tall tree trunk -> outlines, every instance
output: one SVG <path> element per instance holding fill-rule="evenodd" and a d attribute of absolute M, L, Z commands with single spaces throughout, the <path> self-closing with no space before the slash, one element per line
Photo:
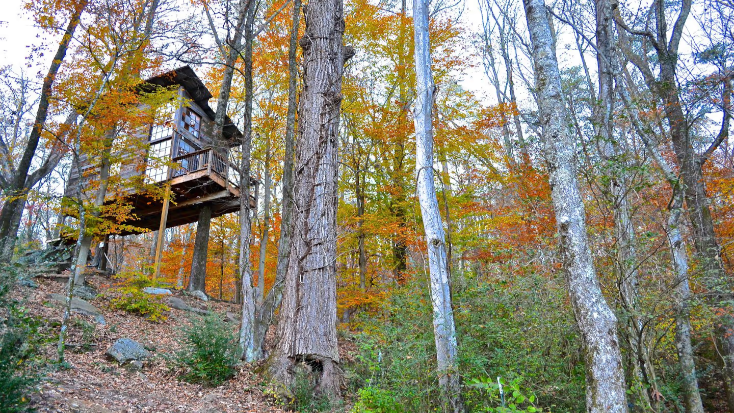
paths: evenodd
<path fill-rule="evenodd" d="M 419 0 L 414 3 L 414 31 L 417 99 L 415 103 L 414 116 L 416 139 L 416 175 L 417 189 L 427 246 L 430 277 L 430 290 L 433 309 L 433 321 L 439 382 L 447 410 L 458 413 L 465 410 L 461 392 L 461 380 L 458 373 L 457 344 L 449 283 L 449 270 L 444 231 L 434 185 L 433 162 L 433 140 L 432 109 L 435 89 L 431 69 L 428 0 Z"/>
<path fill-rule="evenodd" d="M 691 331 L 689 301 L 692 297 L 688 279 L 688 258 L 685 243 L 681 234 L 680 225 L 680 217 L 682 213 L 683 199 L 683 193 L 678 186 L 674 187 L 673 201 L 670 208 L 668 220 L 668 237 L 671 250 L 676 278 L 674 284 L 675 288 L 676 316 L 676 349 L 678 354 L 680 367 L 684 401 L 687 413 L 704 413 L 697 380 L 693 349 L 691 343 Z"/>
<path fill-rule="evenodd" d="M 725 307 L 717 323 L 718 336 L 723 352 L 723 365 L 722 374 L 725 385 L 730 412 L 734 412 L 734 318 L 730 314 L 732 307 L 731 301 L 726 298 L 731 290 L 731 285 L 720 258 L 720 251 L 709 206 L 709 201 L 705 188 L 702 167 L 708 156 L 723 141 L 718 139 L 703 155 L 699 155 L 694 148 L 689 131 L 689 125 L 681 103 L 677 75 L 678 51 L 684 27 L 691 10 L 692 0 L 683 0 L 672 30 L 668 32 L 666 17 L 666 1 L 656 0 L 651 7 L 655 20 L 654 34 L 649 35 L 654 39 L 654 46 L 659 64 L 659 76 L 655 78 L 647 60 L 641 58 L 632 51 L 627 41 L 622 49 L 626 56 L 641 72 L 649 89 L 664 104 L 664 113 L 669 125 L 669 131 L 683 186 L 685 200 L 691 225 L 696 257 L 703 274 L 701 280 L 708 290 L 708 294 L 713 298 L 712 305 Z M 731 118 L 731 110 L 727 108 L 724 112 L 720 137 L 728 136 L 729 122 Z M 724 87 L 723 102 L 730 104 L 731 92 L 730 77 Z M 614 16 L 620 28 L 630 32 L 619 13 Z"/>
<path fill-rule="evenodd" d="M 212 212 L 211 205 L 205 204 L 200 210 L 198 219 L 192 259 L 191 271 L 189 281 L 187 288 L 188 291 L 201 291 L 206 293 L 206 269 L 208 250 L 208 245 Z"/>
<path fill-rule="evenodd" d="M 359 282 L 360 290 L 364 292 L 367 288 L 366 281 L 367 267 L 366 240 L 366 236 L 364 228 L 365 202 L 365 197 L 363 185 L 361 178 L 361 173 L 358 168 L 355 172 L 356 177 L 355 186 L 355 195 L 357 203 L 358 233 L 358 256 Z"/>
<path fill-rule="evenodd" d="M 289 261 L 293 231 L 294 185 L 295 136 L 298 70 L 296 58 L 301 8 L 301 0 L 293 0 L 293 15 L 290 35 L 288 65 L 289 69 L 289 80 L 288 103 L 286 122 L 285 149 L 282 184 L 282 203 L 281 222 L 275 282 L 265 298 L 262 305 L 257 307 L 256 314 L 255 340 L 256 345 L 262 348 L 267 331 L 274 320 L 274 313 L 280 307 Z"/>
<path fill-rule="evenodd" d="M 403 284 L 405 280 L 405 273 L 407 269 L 408 248 L 406 237 L 407 228 L 406 217 L 406 186 L 404 172 L 404 162 L 406 157 L 405 142 L 402 137 L 398 137 L 399 141 L 395 145 L 392 155 L 392 165 L 391 175 L 392 185 L 395 192 L 390 201 L 389 209 L 397 224 L 397 230 L 392 236 L 393 279 L 399 284 Z M 406 79 L 407 67 L 409 59 L 409 21 L 407 15 L 407 0 L 401 0 L 399 38 L 400 42 L 399 47 L 397 73 L 399 79 Z M 399 93 L 399 101 L 402 106 L 398 115 L 398 125 L 408 125 L 409 100 L 406 82 L 400 81 L 398 85 Z"/>
<path fill-rule="evenodd" d="M 261 349 L 255 342 L 255 316 L 257 296 L 253 283 L 252 271 L 250 259 L 250 243 L 252 235 L 252 229 L 250 203 L 250 182 L 252 131 L 253 81 L 252 45 L 253 41 L 253 27 L 256 8 L 255 1 L 249 0 L 245 28 L 244 60 L 245 66 L 245 93 L 244 130 L 241 149 L 242 155 L 240 166 L 240 207 L 239 222 L 240 226 L 239 247 L 239 267 L 242 296 L 242 316 L 240 329 L 239 344 L 243 359 L 248 362 L 260 359 L 262 354 Z"/>
<path fill-rule="evenodd" d="M 299 107 L 299 138 L 297 142 L 297 163 L 294 190 L 294 229 L 277 334 L 278 340 L 270 368 L 272 376 L 286 385 L 293 384 L 294 364 L 301 363 L 310 370 L 316 384 L 315 392 L 340 398 L 342 377 L 336 331 L 336 219 L 338 180 L 338 143 L 341 84 L 344 63 L 354 52 L 341 44 L 344 30 L 343 5 L 341 0 L 312 0 L 307 8 L 305 34 L 299 42 L 304 51 L 304 88 Z"/>
<path fill-rule="evenodd" d="M 687 413 L 700 413 L 704 411 L 698 385 L 691 338 L 691 331 L 689 303 L 692 295 L 689 282 L 688 256 L 685 241 L 681 233 L 680 225 L 684 196 L 682 187 L 674 168 L 661 154 L 657 147 L 647 135 L 637 115 L 633 109 L 625 89 L 621 88 L 621 98 L 623 99 L 632 124 L 657 165 L 670 185 L 673 193 L 673 198 L 669 208 L 668 225 L 668 239 L 672 257 L 672 262 L 675 273 L 675 279 L 673 280 L 674 292 L 673 296 L 676 309 L 675 319 L 676 325 L 675 345 L 678 354 L 684 401 Z"/>
<path fill-rule="evenodd" d="M 575 161 L 575 143 L 568 134 L 566 109 L 562 93 L 561 81 L 547 9 L 543 0 L 523 0 L 532 46 L 536 84 L 538 91 L 539 119 L 542 129 L 544 153 L 548 165 L 552 192 L 552 202 L 554 207 L 563 256 L 563 262 L 576 321 L 582 337 L 586 364 L 586 412 L 627 412 L 626 391 L 621 355 L 617 337 L 617 320 L 602 294 L 587 239 L 584 207 L 578 186 Z"/>
<path fill-rule="evenodd" d="M 18 229 L 27 197 L 26 191 L 30 189 L 26 182 L 34 155 L 37 149 L 47 116 L 52 92 L 53 83 L 64 59 L 83 11 L 88 3 L 88 0 L 82 0 L 77 3 L 68 23 L 64 34 L 44 80 L 41 91 L 39 104 L 31 133 L 20 161 L 11 182 L 11 186 L 5 192 L 5 203 L 0 214 L 0 262 L 9 262 L 12 258 Z"/>
<path fill-rule="evenodd" d="M 631 386 L 637 393 L 640 404 L 646 409 L 651 409 L 653 399 L 646 389 L 653 394 L 658 391 L 647 362 L 644 335 L 644 324 L 640 318 L 638 306 L 639 283 L 637 267 L 638 263 L 636 250 L 634 229 L 631 218 L 631 207 L 628 197 L 628 182 L 624 143 L 618 142 L 614 132 L 614 113 L 616 101 L 615 95 L 617 76 L 619 72 L 618 61 L 615 44 L 612 8 L 609 0 L 597 0 L 595 5 L 596 27 L 596 43 L 599 91 L 598 100 L 594 106 L 594 128 L 596 137 L 599 141 L 609 180 L 609 199 L 613 212 L 614 228 L 617 250 L 617 277 L 627 340 L 629 347 L 629 358 L 633 366 L 632 371 L 636 385 Z M 588 69 L 584 68 L 589 79 Z"/>
<path fill-rule="evenodd" d="M 266 153 L 264 171 L 264 214 L 262 235 L 260 241 L 260 250 L 258 267 L 259 271 L 258 276 L 258 282 L 256 292 L 257 306 L 262 307 L 264 300 L 265 278 L 265 270 L 267 246 L 269 236 L 270 214 L 270 206 L 271 188 L 272 184 L 270 171 L 269 167 L 271 158 L 271 153 L 270 136 L 268 135 L 266 142 Z"/>
<path fill-rule="evenodd" d="M 106 195 L 109 182 L 109 175 L 111 167 L 111 163 L 110 156 L 113 142 L 117 133 L 116 129 L 106 132 L 101 159 L 101 164 L 99 176 L 100 181 L 92 207 L 91 220 L 97 220 L 101 215 L 101 211 Z M 85 283 L 85 273 L 86 265 L 93 240 L 94 234 L 90 233 L 88 228 L 84 228 L 82 238 L 77 251 L 75 270 L 74 274 L 76 287 L 82 287 Z M 83 200 L 84 195 L 80 193 L 80 199 Z"/>

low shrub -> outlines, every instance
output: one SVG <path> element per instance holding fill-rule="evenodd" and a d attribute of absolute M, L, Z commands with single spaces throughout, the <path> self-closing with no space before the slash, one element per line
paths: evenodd
<path fill-rule="evenodd" d="M 110 301 L 111 307 L 142 316 L 153 322 L 162 322 L 168 319 L 166 313 L 170 309 L 162 300 L 161 296 L 148 294 L 141 291 L 146 287 L 157 287 L 156 283 L 150 280 L 148 276 L 141 272 L 130 272 L 126 273 L 120 273 L 117 278 L 123 279 L 120 287 L 111 290 L 111 294 L 114 296 Z"/>
<path fill-rule="evenodd" d="M 217 386 L 235 375 L 239 356 L 237 336 L 230 326 L 223 321 L 224 316 L 213 312 L 206 316 L 192 318 L 190 325 L 183 327 L 181 337 L 184 347 L 173 358 L 174 367 L 181 371 L 180 377 L 187 382 L 203 384 L 209 386 Z"/>
<path fill-rule="evenodd" d="M 321 394 L 316 394 L 314 391 L 316 384 L 311 373 L 304 367 L 297 365 L 293 383 L 291 387 L 291 392 L 293 396 L 292 408 L 299 412 L 333 412 L 339 407 L 336 401 L 331 399 L 327 395 Z"/>
<path fill-rule="evenodd" d="M 402 413 L 404 410 L 400 404 L 396 400 L 394 392 L 373 387 L 368 386 L 358 390 L 358 399 L 353 408 L 352 413 Z"/>
<path fill-rule="evenodd" d="M 506 383 L 502 378 L 497 378 L 497 381 L 487 377 L 473 379 L 468 381 L 467 387 L 477 389 L 485 396 L 485 405 L 478 407 L 473 411 L 495 413 L 534 413 L 543 411 L 535 405 L 536 398 L 533 394 L 527 395 L 526 390 L 520 386 L 522 380 L 518 378 Z"/>

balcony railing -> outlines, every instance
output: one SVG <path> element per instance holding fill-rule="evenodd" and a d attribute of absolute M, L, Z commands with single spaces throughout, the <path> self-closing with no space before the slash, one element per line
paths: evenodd
<path fill-rule="evenodd" d="M 173 178 L 189 174 L 200 171 L 207 170 L 210 174 L 213 172 L 222 177 L 230 185 L 239 189 L 240 179 L 240 175 L 239 168 L 223 156 L 215 151 L 211 148 L 207 148 L 180 156 L 174 157 L 172 160 L 176 165 L 172 171 L 171 176 Z"/>

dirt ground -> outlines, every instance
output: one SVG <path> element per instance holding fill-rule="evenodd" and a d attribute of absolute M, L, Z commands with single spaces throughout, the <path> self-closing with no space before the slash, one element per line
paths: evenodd
<path fill-rule="evenodd" d="M 190 319 L 192 312 L 172 309 L 168 312 L 168 321 L 154 324 L 139 316 L 111 309 L 104 293 L 116 280 L 93 274 L 88 280 L 101 294 L 89 302 L 100 310 L 106 321 L 105 325 L 97 324 L 91 316 L 74 315 L 67 341 L 69 345 L 65 354 L 70 369 L 51 369 L 38 386 L 38 392 L 32 396 L 31 406 L 38 412 L 186 412 L 208 413 L 231 412 L 285 412 L 284 408 L 277 405 L 273 398 L 264 394 L 265 384 L 261 378 L 252 373 L 253 366 L 245 365 L 240 367 L 237 376 L 219 387 L 211 388 L 179 381 L 166 362 L 165 356 L 179 349 L 180 327 Z M 48 296 L 52 293 L 63 293 L 66 279 L 37 277 L 38 288 L 21 287 L 14 293 L 22 296 L 31 314 L 40 316 L 58 326 L 62 317 L 62 306 L 52 306 Z M 133 371 L 108 358 L 104 353 L 116 340 L 125 337 L 135 340 L 152 350 L 153 356 L 140 371 Z M 190 297 L 178 296 L 192 306 L 213 310 L 223 314 L 230 311 L 237 319 L 238 305 L 220 302 L 202 302 Z M 44 348 L 49 359 L 55 359 L 56 342 L 50 339 Z M 58 337 L 59 328 L 55 327 L 49 337 Z M 237 329 L 237 321 L 229 320 L 233 330 Z"/>

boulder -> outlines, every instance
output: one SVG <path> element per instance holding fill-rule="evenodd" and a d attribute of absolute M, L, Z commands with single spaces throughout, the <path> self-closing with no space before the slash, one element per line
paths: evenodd
<path fill-rule="evenodd" d="M 26 287 L 33 288 L 38 288 L 38 284 L 33 280 L 29 278 L 20 278 L 18 281 L 19 284 Z"/>
<path fill-rule="evenodd" d="M 97 308 L 88 302 L 77 297 L 74 297 L 71 304 L 71 308 L 72 312 L 90 316 L 94 318 L 96 322 L 102 325 L 106 324 L 103 316 Z M 61 305 L 62 306 L 66 305 L 66 296 L 62 294 L 58 294 L 54 293 L 47 296 L 47 298 L 51 300 L 51 303 L 57 306 Z"/>
<path fill-rule="evenodd" d="M 192 296 L 202 301 L 206 302 L 209 300 L 208 299 L 207 295 L 203 292 L 199 290 L 196 290 L 190 293 L 191 295 Z"/>
<path fill-rule="evenodd" d="M 207 310 L 200 309 L 198 308 L 192 307 L 187 304 L 181 299 L 177 297 L 169 297 L 167 302 L 170 307 L 175 309 L 192 312 L 199 314 L 205 315 L 209 313 Z"/>
<path fill-rule="evenodd" d="M 120 338 L 107 350 L 106 354 L 110 357 L 116 360 L 119 364 L 124 364 L 128 362 L 133 362 L 137 361 L 136 366 L 138 365 L 142 366 L 141 361 L 150 358 L 150 353 L 140 343 L 128 338 Z"/>
<path fill-rule="evenodd" d="M 74 291 L 75 296 L 85 300 L 90 300 L 95 299 L 98 293 L 93 287 L 86 285 L 82 285 L 80 286 L 75 286 Z"/>
<path fill-rule="evenodd" d="M 172 295 L 172 293 L 169 289 L 161 288 L 150 287 L 146 287 L 141 290 L 145 293 L 153 295 Z"/>

